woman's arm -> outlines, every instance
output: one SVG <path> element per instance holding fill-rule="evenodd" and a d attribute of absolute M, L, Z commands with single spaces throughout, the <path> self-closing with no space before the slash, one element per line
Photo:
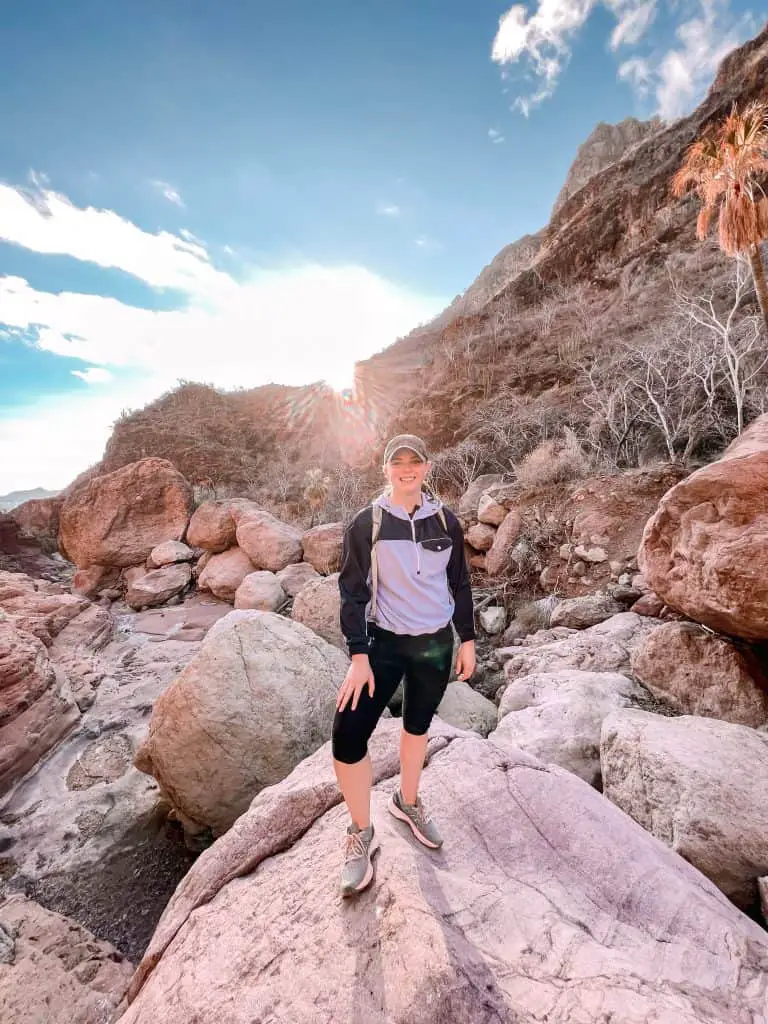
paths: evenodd
<path fill-rule="evenodd" d="M 369 648 L 366 625 L 366 609 L 371 597 L 368 580 L 371 562 L 372 516 L 371 507 L 360 511 L 344 532 L 339 586 L 341 596 L 340 623 L 342 632 L 347 642 L 350 655 L 368 653 Z"/>
<path fill-rule="evenodd" d="M 459 637 L 462 643 L 475 639 L 474 612 L 471 585 L 465 556 L 463 532 L 456 516 L 449 510 L 445 509 L 446 520 L 452 543 L 452 550 L 447 569 L 448 581 L 455 603 L 453 622 Z"/>

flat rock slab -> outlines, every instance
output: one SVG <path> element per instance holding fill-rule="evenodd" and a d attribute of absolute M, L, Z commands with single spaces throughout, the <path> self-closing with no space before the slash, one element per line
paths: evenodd
<path fill-rule="evenodd" d="M 341 901 L 336 890 L 346 814 L 334 795 L 329 748 L 321 749 L 280 784 L 260 794 L 230 832 L 199 858 L 173 898 L 134 980 L 120 1024 L 248 1024 L 331 1024 L 597 1024 L 756 1024 L 768 1012 L 768 935 L 730 904 L 711 883 L 576 777 L 508 748 L 445 729 L 425 773 L 423 795 L 446 838 L 442 852 L 428 853 L 384 810 L 395 779 L 380 775 L 373 796 L 373 813 L 382 844 L 373 888 L 355 901 Z M 383 756 L 396 771 L 397 724 L 382 722 L 374 764 Z"/>
<path fill-rule="evenodd" d="M 175 639 L 185 641 L 201 641 L 213 624 L 232 610 L 232 606 L 226 602 L 214 602 L 208 603 L 189 603 L 171 608 L 152 609 L 135 615 L 132 622 L 133 632 L 149 635 L 159 640 Z"/>

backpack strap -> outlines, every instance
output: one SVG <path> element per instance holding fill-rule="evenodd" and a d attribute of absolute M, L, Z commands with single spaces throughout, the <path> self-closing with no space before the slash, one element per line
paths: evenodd
<path fill-rule="evenodd" d="M 438 516 L 441 524 L 444 530 L 448 533 L 448 527 L 446 518 L 444 510 L 442 506 L 440 506 L 437 511 Z"/>
<path fill-rule="evenodd" d="M 371 588 L 370 619 L 375 622 L 377 607 L 378 565 L 376 550 L 376 545 L 381 528 L 382 518 L 382 510 L 381 506 L 373 503 L 372 508 L 371 558 Z"/>

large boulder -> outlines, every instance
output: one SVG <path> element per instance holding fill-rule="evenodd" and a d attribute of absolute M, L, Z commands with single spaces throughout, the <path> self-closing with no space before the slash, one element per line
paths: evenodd
<path fill-rule="evenodd" d="M 459 515 L 473 518 L 477 516 L 479 501 L 484 492 L 494 485 L 502 482 L 503 478 L 500 474 L 483 474 L 472 481 L 460 499 L 457 510 Z"/>
<path fill-rule="evenodd" d="M 93 565 L 87 568 L 77 570 L 72 577 L 72 593 L 93 599 L 103 590 L 118 586 L 121 572 L 120 568 L 98 565 Z"/>
<path fill-rule="evenodd" d="M 126 603 L 132 608 L 137 609 L 162 605 L 172 598 L 182 593 L 190 584 L 192 577 L 191 566 L 185 562 L 173 563 L 150 571 L 136 580 L 130 585 L 126 594 Z"/>
<path fill-rule="evenodd" d="M 285 593 L 294 598 L 307 584 L 319 580 L 319 574 L 308 562 L 292 563 L 276 574 L 278 580 Z"/>
<path fill-rule="evenodd" d="M 340 626 L 340 605 L 339 574 L 335 573 L 311 583 L 301 589 L 294 600 L 292 611 L 292 618 L 309 628 L 339 649 L 346 651 L 347 645 Z"/>
<path fill-rule="evenodd" d="M 131 984 L 128 1004 L 117 1024 L 188 1024 L 317 1023 L 458 1024 L 590 1024 L 611 1020 L 621 1024 L 719 1024 L 763 1020 L 768 990 L 768 937 L 701 875 L 577 778 L 501 743 L 452 732 L 436 721 L 422 784 L 423 798 L 446 838 L 442 853 L 429 856 L 386 811 L 387 798 L 397 783 L 399 722 L 382 722 L 372 738 L 373 814 L 383 844 L 372 889 L 351 905 L 339 899 L 336 889 L 346 818 L 326 745 L 281 783 L 260 793 L 233 829 L 200 856 L 175 891 Z"/>
<path fill-rule="evenodd" d="M 246 553 L 256 568 L 276 572 L 280 571 L 290 564 L 302 560 L 302 533 L 290 524 L 283 522 L 267 512 L 261 511 L 244 513 L 238 520 L 236 534 L 238 544 Z"/>
<path fill-rule="evenodd" d="M 630 706 L 640 695 L 641 691 L 630 679 L 618 673 L 569 670 L 533 674 L 517 679 L 505 688 L 498 709 L 499 726 L 494 736 L 501 737 L 544 762 L 558 764 L 597 788 L 601 786 L 600 743 L 602 723 L 609 714 L 619 708 Z"/>
<path fill-rule="evenodd" d="M 182 540 L 192 509 L 192 488 L 168 460 L 149 458 L 128 465 L 111 473 L 95 477 L 74 488 L 66 498 L 60 515 L 60 544 L 64 553 L 82 569 L 94 565 L 125 567 L 135 565 L 145 561 L 154 547 L 167 540 Z"/>
<path fill-rule="evenodd" d="M 574 669 L 596 672 L 612 672 L 630 675 L 632 652 L 642 643 L 649 632 L 658 625 L 657 621 L 626 612 L 579 632 L 570 633 L 561 639 L 549 640 L 547 630 L 542 635 L 529 637 L 527 646 L 500 648 L 496 654 L 504 663 L 505 674 L 508 681 L 535 673 Z M 558 627 L 556 632 L 565 627 Z"/>
<path fill-rule="evenodd" d="M 755 420 L 731 445 L 718 461 L 701 469 L 671 489 L 662 499 L 657 511 L 646 524 L 638 557 L 639 565 L 651 588 L 672 608 L 713 629 L 750 640 L 768 640 L 768 413 Z"/>
<path fill-rule="evenodd" d="M 734 723 L 756 727 L 768 723 L 768 682 L 756 658 L 750 652 L 738 650 L 726 637 L 714 635 L 691 623 L 669 622 L 655 628 L 634 653 L 632 659 L 632 673 L 660 700 L 682 714 L 717 718 Z"/>
<path fill-rule="evenodd" d="M 513 510 L 508 513 L 496 532 L 491 546 L 486 555 L 485 570 L 490 577 L 501 575 L 509 566 L 512 556 L 512 550 L 519 535 L 522 524 L 522 519 L 518 511 Z"/>
<path fill-rule="evenodd" d="M 13 508 L 11 515 L 20 526 L 24 534 L 40 542 L 46 550 L 53 551 L 57 550 L 60 514 L 64 499 L 63 495 L 41 499 L 31 499 Z"/>
<path fill-rule="evenodd" d="M 68 690 L 57 677 L 44 645 L 35 635 L 19 630 L 9 615 L 0 610 L 0 795 L 6 792 L 14 783 L 35 766 L 42 756 L 54 747 L 79 719 L 79 712 Z"/>
<path fill-rule="evenodd" d="M 479 500 L 477 512 L 478 521 L 483 524 L 487 524 L 497 528 L 503 521 L 507 514 L 507 510 L 505 506 L 497 501 L 491 493 L 483 493 Z"/>
<path fill-rule="evenodd" d="M 151 550 L 147 563 L 150 568 L 159 568 L 168 565 L 185 562 L 192 562 L 195 557 L 194 551 L 187 545 L 179 541 L 166 541 Z"/>
<path fill-rule="evenodd" d="M 623 608 L 615 598 L 608 594 L 602 593 L 596 593 L 563 600 L 553 609 L 550 621 L 552 627 L 563 626 L 576 629 L 585 629 L 604 621 L 622 612 Z"/>
<path fill-rule="evenodd" d="M 255 567 L 246 553 L 240 547 L 233 547 L 223 552 L 213 555 L 207 560 L 204 568 L 198 578 L 198 589 L 205 591 L 209 591 L 222 600 L 233 602 L 237 591 L 245 578 L 255 571 Z"/>
<path fill-rule="evenodd" d="M 17 893 L 0 903 L 0 1020 L 5 1024 L 108 1024 L 127 988 L 133 971 L 132 965 L 110 944 L 97 938 L 73 920 L 47 909 Z"/>
<path fill-rule="evenodd" d="M 235 611 L 218 621 L 209 631 L 198 654 L 155 703 L 147 738 L 135 757 L 137 768 L 154 776 L 183 819 L 221 834 L 232 825 L 260 790 L 281 780 L 302 760 L 328 739 L 334 715 L 336 694 L 349 663 L 346 657 L 304 626 L 272 613 L 255 611 Z"/>
<path fill-rule="evenodd" d="M 466 682 L 457 681 L 449 683 L 437 710 L 437 715 L 445 722 L 458 728 L 471 730 L 485 737 L 497 727 L 497 710 L 495 704 L 476 691 Z"/>
<path fill-rule="evenodd" d="M 471 526 L 466 535 L 466 539 L 470 546 L 477 551 L 482 552 L 487 552 L 492 546 L 497 533 L 495 527 L 479 522 Z M 507 514 L 505 509 L 505 519 Z"/>
<path fill-rule="evenodd" d="M 605 796 L 706 875 L 740 907 L 752 907 L 758 900 L 757 880 L 768 873 L 768 736 L 747 727 L 695 716 L 669 718 L 637 710 L 615 712 L 604 721 L 601 742 L 601 761 Z"/>
<path fill-rule="evenodd" d="M 236 609 L 254 609 L 264 611 L 276 611 L 282 606 L 286 599 L 286 594 L 275 574 L 268 571 L 257 571 L 247 575 L 238 588 L 235 594 L 234 604 Z"/>
<path fill-rule="evenodd" d="M 261 511 L 256 504 L 245 499 L 206 500 L 195 510 L 190 520 L 187 532 L 187 540 L 189 545 L 215 553 L 223 552 L 236 544 L 236 519 L 248 512 Z"/>
<path fill-rule="evenodd" d="M 340 522 L 320 525 L 309 530 L 302 535 L 301 540 L 304 560 L 320 573 L 327 574 L 338 572 L 341 566 L 342 547 L 344 532 L 344 524 Z"/>

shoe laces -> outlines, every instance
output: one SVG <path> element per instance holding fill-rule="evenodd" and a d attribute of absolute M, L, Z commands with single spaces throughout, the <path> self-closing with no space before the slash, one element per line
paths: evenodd
<path fill-rule="evenodd" d="M 421 826 L 428 826 L 430 823 L 430 818 L 425 809 L 420 797 L 417 797 L 415 805 L 411 805 L 413 808 L 413 816 Z"/>
<path fill-rule="evenodd" d="M 347 834 L 346 843 L 345 859 L 348 860 L 366 856 L 366 846 L 363 830 L 356 832 Z"/>

